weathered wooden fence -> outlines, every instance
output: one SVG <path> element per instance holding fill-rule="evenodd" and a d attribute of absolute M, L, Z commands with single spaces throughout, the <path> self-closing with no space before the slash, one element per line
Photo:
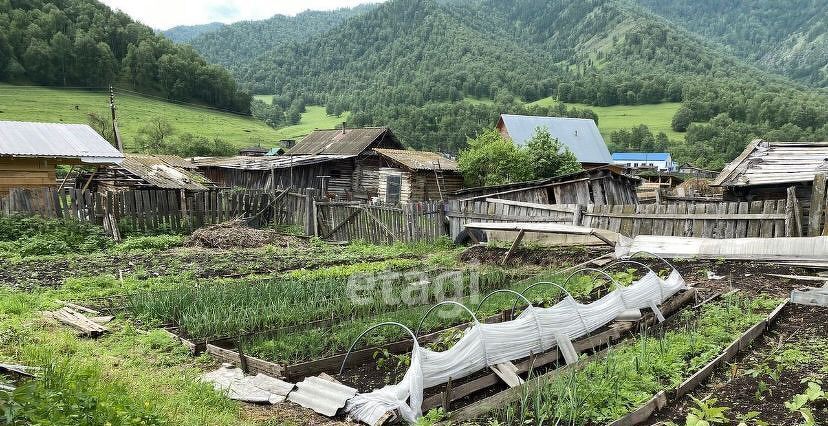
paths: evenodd
<path fill-rule="evenodd" d="M 523 202 L 490 198 L 478 201 L 468 200 L 449 200 L 448 205 L 447 216 L 449 224 L 449 235 L 453 240 L 463 229 L 463 225 L 472 222 L 548 222 L 572 224 L 580 222 L 581 207 L 576 204 L 557 204 L 553 205 Z"/>
<path fill-rule="evenodd" d="M 752 202 L 711 202 L 701 203 L 683 202 L 664 204 L 597 206 L 589 206 L 583 214 L 582 226 L 611 230 L 632 237 L 639 235 L 652 235 L 715 238 L 776 237 L 802 236 L 802 224 L 797 218 L 795 205 L 789 208 L 786 200 L 768 200 Z"/>
<path fill-rule="evenodd" d="M 7 197 L 0 198 L 0 213 L 8 215 L 27 215 L 36 214 L 44 217 L 71 219 L 101 224 L 110 229 L 114 223 L 119 228 L 147 232 L 162 230 L 179 232 L 242 217 L 254 226 L 273 223 L 303 226 L 305 219 L 302 214 L 306 197 L 289 191 L 241 190 L 215 190 L 199 192 L 186 192 L 174 190 L 132 190 L 103 193 L 96 193 L 74 189 L 37 188 L 33 189 L 12 189 Z"/>
<path fill-rule="evenodd" d="M 316 211 L 316 227 L 313 233 L 325 240 L 340 241 L 362 240 L 377 243 L 432 241 L 446 234 L 444 223 L 444 204 L 440 202 L 424 202 L 412 203 L 399 207 L 393 207 L 350 202 L 323 202 L 313 204 Z"/>

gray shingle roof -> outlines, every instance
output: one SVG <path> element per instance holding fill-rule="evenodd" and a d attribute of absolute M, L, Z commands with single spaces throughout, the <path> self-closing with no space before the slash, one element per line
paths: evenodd
<path fill-rule="evenodd" d="M 580 163 L 610 164 L 612 159 L 607 147 L 594 121 L 590 119 L 553 117 L 529 116 L 502 114 L 500 118 L 514 143 L 523 147 L 535 133 L 538 127 L 546 128 L 552 136 L 568 147 Z"/>
<path fill-rule="evenodd" d="M 434 152 L 405 150 L 387 149 L 381 149 L 379 148 L 374 150 L 381 155 L 406 167 L 412 170 L 423 170 L 430 171 L 438 168 L 445 171 L 459 171 L 458 164 L 454 161 Z"/>
<path fill-rule="evenodd" d="M 5 156 L 59 158 L 67 158 L 78 159 L 87 163 L 120 163 L 124 157 L 119 151 L 90 127 L 84 124 L 43 123 L 8 121 L 0 121 L 0 155 Z"/>
<path fill-rule="evenodd" d="M 769 142 L 761 140 L 755 140 L 748 144 L 742 154 L 727 165 L 713 182 L 711 186 L 744 187 L 756 185 L 774 185 L 813 181 L 816 174 L 828 172 L 828 142 Z"/>

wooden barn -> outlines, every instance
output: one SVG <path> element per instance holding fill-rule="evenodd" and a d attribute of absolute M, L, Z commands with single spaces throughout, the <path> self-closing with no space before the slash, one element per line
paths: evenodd
<path fill-rule="evenodd" d="M 205 191 L 218 186 L 200 173 L 195 165 L 186 159 L 173 155 L 158 155 L 126 154 L 124 160 L 119 164 L 100 168 L 92 172 L 80 174 L 77 179 L 76 187 L 88 187 L 94 191 L 114 191 L 130 189 L 171 189 L 189 191 Z"/>
<path fill-rule="evenodd" d="M 267 189 L 279 187 L 313 188 L 335 198 L 365 200 L 376 197 L 379 191 L 379 169 L 388 163 L 374 150 L 378 148 L 405 149 L 388 128 L 376 128 L 367 128 L 316 130 L 287 150 L 284 155 L 255 157 L 211 158 L 194 159 L 196 164 L 208 178 L 223 187 L 241 187 L 251 189 Z"/>
<path fill-rule="evenodd" d="M 460 173 L 456 162 L 437 153 L 429 152 L 378 148 L 374 150 L 383 158 L 384 166 L 379 169 L 378 199 L 382 202 L 391 204 L 404 203 L 415 201 L 444 200 L 448 194 L 463 188 L 463 177 Z"/>
<path fill-rule="evenodd" d="M 462 200 L 469 200 L 490 198 L 541 204 L 579 204 L 583 205 L 592 204 L 596 205 L 637 204 L 636 188 L 640 183 L 640 179 L 620 173 L 616 166 L 604 166 L 585 170 L 572 174 L 539 180 L 476 188 L 463 189 L 453 193 L 452 198 Z"/>
<path fill-rule="evenodd" d="M 97 133 L 90 126 L 82 124 L 43 123 L 0 121 L 0 193 L 5 194 L 12 188 L 27 188 L 57 186 L 56 169 L 57 165 L 67 165 L 73 168 L 89 166 L 94 167 L 122 163 L 124 155 Z"/>
<path fill-rule="evenodd" d="M 740 155 L 725 167 L 711 185 L 722 188 L 724 201 L 735 201 L 789 200 L 795 197 L 803 210 L 804 223 L 820 229 L 826 207 L 826 184 L 825 177 L 828 172 L 828 142 L 769 142 L 761 140 L 753 140 Z M 810 220 L 813 212 L 815 220 Z"/>

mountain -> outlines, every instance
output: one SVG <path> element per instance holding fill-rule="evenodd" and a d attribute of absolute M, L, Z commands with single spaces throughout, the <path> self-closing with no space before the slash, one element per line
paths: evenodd
<path fill-rule="evenodd" d="M 253 60 L 234 66 L 234 74 L 255 93 L 277 93 L 286 105 L 295 102 L 325 105 L 332 115 L 351 110 L 351 125 L 390 125 L 411 147 L 457 152 L 482 128 L 491 127 L 500 112 L 589 116 L 595 114 L 558 105 L 544 109 L 523 104 L 549 96 L 564 102 L 601 106 L 651 104 L 669 101 L 684 103 L 674 128 L 686 132 L 686 141 L 672 141 L 669 147 L 680 161 L 695 161 L 710 167 L 719 167 L 739 153 L 750 138 L 761 136 L 792 139 L 828 137 L 828 103 L 825 93 L 814 92 L 784 77 L 771 74 L 722 50 L 720 45 L 688 31 L 634 3 L 620 0 L 588 0 L 576 2 L 561 0 L 391 0 L 306 40 L 280 45 Z M 619 137 L 618 148 L 635 149 L 654 146 L 650 140 L 633 142 Z"/>
<path fill-rule="evenodd" d="M 244 21 L 224 26 L 214 31 L 207 31 L 189 40 L 190 44 L 206 58 L 210 61 L 231 68 L 250 61 L 264 52 L 293 42 L 302 42 L 316 35 L 321 34 L 337 26 L 350 17 L 362 14 L 373 9 L 376 5 L 366 4 L 351 8 L 343 8 L 331 11 L 306 11 L 293 16 L 276 15 L 266 20 L 256 21 Z"/>
<path fill-rule="evenodd" d="M 828 87 L 828 15 L 828 2 L 821 0 L 791 0 L 782 2 L 771 0 L 741 1 L 719 0 L 636 0 L 642 5 L 654 12 L 679 24 L 686 29 L 723 45 L 727 51 L 760 67 L 818 87 Z"/>
<path fill-rule="evenodd" d="M 215 22 L 206 24 L 186 26 L 187 25 L 177 26 L 160 32 L 165 36 L 176 43 L 185 43 L 205 33 L 213 32 L 223 27 L 225 24 L 218 22 Z"/>
<path fill-rule="evenodd" d="M 28 0 L 24 1 L 0 1 L 0 81 L 35 83 L 43 85 L 101 88 L 113 84 L 178 101 L 193 101 L 245 113 L 249 112 L 251 96 L 238 90 L 232 76 L 222 67 L 209 64 L 190 47 L 175 44 L 146 26 L 136 22 L 124 13 L 116 12 L 96 0 Z"/>

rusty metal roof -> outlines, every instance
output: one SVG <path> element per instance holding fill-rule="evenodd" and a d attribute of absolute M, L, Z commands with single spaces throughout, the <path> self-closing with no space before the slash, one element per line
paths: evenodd
<path fill-rule="evenodd" d="M 290 401 L 313 410 L 318 413 L 331 417 L 335 416 L 338 410 L 345 406 L 347 401 L 355 396 L 358 391 L 354 388 L 317 377 L 311 376 L 296 384 L 296 389 L 289 394 L 287 398 Z"/>
<path fill-rule="evenodd" d="M 180 157 L 168 155 L 159 156 L 132 154 L 128 154 L 119 166 L 154 186 L 164 189 L 180 189 L 202 191 L 216 186 L 213 182 L 194 170 L 195 166 Z"/>
<path fill-rule="evenodd" d="M 246 156 L 224 157 L 206 157 L 193 159 L 194 164 L 198 167 L 214 167 L 244 170 L 262 170 L 281 169 L 293 167 L 297 167 L 350 158 L 355 157 L 355 155 L 296 155 L 290 156 L 283 155 L 279 156 Z"/>
<path fill-rule="evenodd" d="M 407 168 L 413 170 L 424 170 L 429 171 L 434 170 L 455 171 L 459 170 L 457 163 L 453 160 L 445 157 L 438 153 L 433 152 L 405 150 L 387 149 L 378 148 L 373 150 L 382 156 L 402 165 Z"/>
<path fill-rule="evenodd" d="M 120 163 L 125 156 L 89 126 L 84 124 L 42 123 L 10 121 L 0 121 L 0 156 L 60 158 L 78 159 L 83 162 L 95 164 Z"/>
<path fill-rule="evenodd" d="M 318 154 L 341 155 L 358 155 L 388 134 L 393 142 L 393 148 L 404 148 L 387 127 L 370 127 L 365 128 L 319 130 L 315 130 L 300 141 L 284 154 L 289 155 L 314 155 Z"/>
<path fill-rule="evenodd" d="M 726 166 L 713 182 L 712 186 L 741 187 L 759 185 L 771 185 L 813 181 L 816 174 L 821 173 L 828 173 L 828 142 L 769 142 L 761 140 L 754 140 L 748 145 L 740 156 Z"/>

